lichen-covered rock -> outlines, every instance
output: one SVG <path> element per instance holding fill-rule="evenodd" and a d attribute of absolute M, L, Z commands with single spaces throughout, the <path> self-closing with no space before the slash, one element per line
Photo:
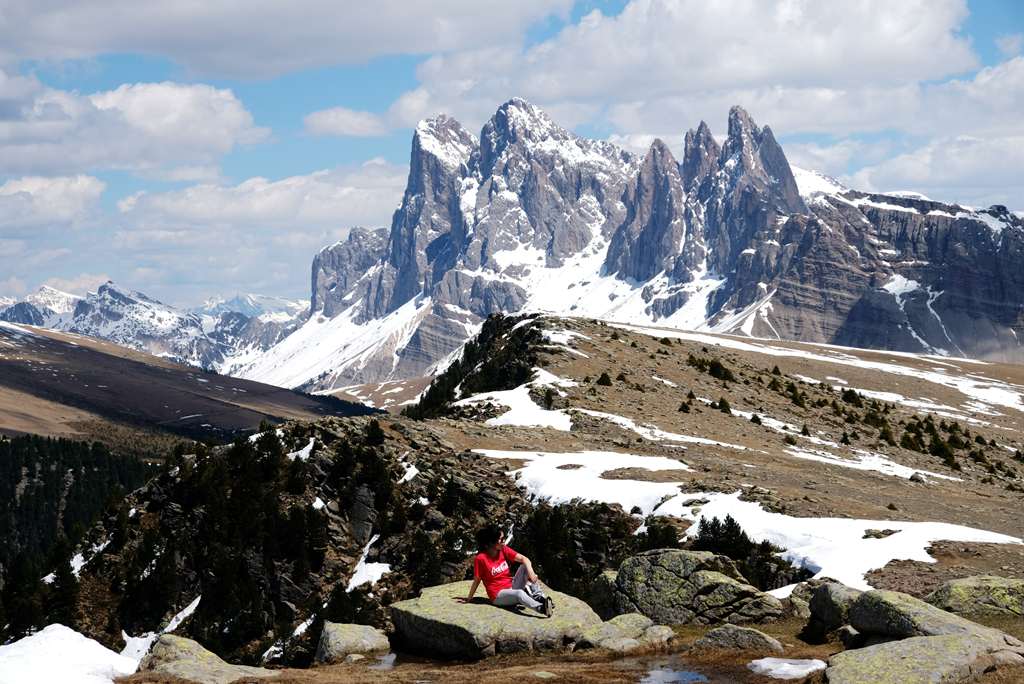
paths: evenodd
<path fill-rule="evenodd" d="M 466 596 L 471 582 L 464 581 L 424 589 L 420 598 L 393 603 L 391 609 L 397 636 L 413 651 L 443 658 L 460 659 L 477 659 L 500 653 L 571 648 L 581 639 L 585 630 L 600 623 L 600 619 L 587 604 L 573 597 L 549 590 L 545 591 L 558 604 L 553 616 L 549 618 L 524 608 L 515 609 L 499 608 L 479 599 L 471 604 L 459 604 L 454 599 Z"/>
<path fill-rule="evenodd" d="M 754 629 L 728 624 L 721 627 L 710 630 L 705 636 L 695 642 L 690 648 L 695 649 L 733 649 L 767 651 L 782 653 L 784 649 L 780 642 L 772 637 Z"/>
<path fill-rule="evenodd" d="M 164 634 L 155 642 L 149 654 L 140 661 L 139 671 L 152 671 L 156 673 L 177 677 L 204 684 L 227 684 L 243 677 L 261 678 L 278 676 L 280 672 L 262 668 L 231 665 L 193 640 L 168 634 Z"/>
<path fill-rule="evenodd" d="M 1024 616 L 1024 580 L 1010 579 L 992 576 L 975 576 L 970 578 L 956 579 L 947 582 L 934 592 L 924 597 L 925 602 L 939 609 L 962 616 L 1007 615 Z"/>
<path fill-rule="evenodd" d="M 600 645 L 602 648 L 618 652 L 627 652 L 638 648 L 642 645 L 639 640 L 633 638 L 621 637 L 614 637 L 602 641 Z"/>
<path fill-rule="evenodd" d="M 593 626 L 585 631 L 577 647 L 582 648 L 591 648 L 598 647 L 604 640 L 619 638 L 638 639 L 653 623 L 649 618 L 637 613 L 631 613 L 618 616 L 606 622 Z"/>
<path fill-rule="evenodd" d="M 992 667 L 1024 665 L 1020 650 L 1008 646 L 1001 640 L 988 636 L 947 634 L 930 637 L 914 637 L 860 649 L 840 652 L 830 657 L 826 677 L 829 684 L 876 684 L 880 682 L 898 682 L 902 684 L 926 684 L 960 682 L 981 674 Z"/>
<path fill-rule="evenodd" d="M 782 604 L 778 599 L 747 584 L 730 559 L 708 552 L 662 549 L 645 552 L 624 561 L 615 578 L 615 607 L 618 614 L 639 612 L 660 624 L 674 625 L 691 623 L 704 624 L 758 622 L 782 615 Z"/>
<path fill-rule="evenodd" d="M 607 570 L 597 577 L 592 587 L 590 605 L 602 620 L 610 620 L 618 614 L 616 604 L 617 582 L 617 571 Z"/>
<path fill-rule="evenodd" d="M 996 639 L 1005 639 L 1007 644 L 1016 647 L 1024 647 L 1020 641 L 997 630 L 985 627 L 937 608 L 911 596 L 893 591 L 873 590 L 864 593 L 854 601 L 849 611 L 849 624 L 861 633 L 869 635 L 881 635 L 902 638 L 956 634 L 970 636 L 990 636 Z"/>
<path fill-rule="evenodd" d="M 823 634 L 829 631 L 837 629 L 849 623 L 849 611 L 856 599 L 862 595 L 863 591 L 837 583 L 827 583 L 818 587 L 809 602 L 810 617 L 807 631 Z"/>
<path fill-rule="evenodd" d="M 325 622 L 314 660 L 319 663 L 332 663 L 342 660 L 349 654 L 385 653 L 390 650 L 390 643 L 382 630 L 363 625 Z"/>
<path fill-rule="evenodd" d="M 644 635 L 638 639 L 642 645 L 661 645 L 666 644 L 672 639 L 676 637 L 675 632 L 671 627 L 656 625 L 645 630 Z"/>

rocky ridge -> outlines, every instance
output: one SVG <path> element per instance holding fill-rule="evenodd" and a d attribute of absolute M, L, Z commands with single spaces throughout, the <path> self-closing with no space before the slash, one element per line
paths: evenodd
<path fill-rule="evenodd" d="M 196 310 L 181 311 L 126 288 L 108 282 L 84 298 L 71 296 L 48 288 L 0 309 L 0 321 L 42 327 L 99 338 L 126 347 L 197 367 L 230 374 L 231 367 L 254 355 L 267 351 L 286 337 L 308 316 L 308 309 L 297 303 L 273 298 L 237 297 L 230 302 L 212 301 Z"/>
<path fill-rule="evenodd" d="M 1021 362 L 1024 352 L 1016 338 L 1019 312 L 1013 293 L 1021 286 L 1024 219 L 1000 206 L 982 210 L 906 196 L 858 193 L 817 174 L 791 169 L 769 126 L 759 127 L 741 106 L 730 109 L 727 135 L 720 144 L 704 122 L 687 134 L 681 162 L 660 139 L 642 157 L 565 131 L 540 110 L 518 97 L 502 105 L 477 137 L 445 115 L 421 122 L 414 133 L 408 186 L 389 230 L 354 230 L 348 240 L 320 251 L 313 263 L 313 316 L 298 334 L 237 370 L 241 375 L 285 386 L 324 391 L 351 385 L 429 375 L 444 369 L 490 313 L 540 310 L 612 320 L 780 339 Z"/>

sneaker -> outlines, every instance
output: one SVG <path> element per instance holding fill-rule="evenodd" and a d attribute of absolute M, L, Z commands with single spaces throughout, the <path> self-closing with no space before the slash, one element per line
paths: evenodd
<path fill-rule="evenodd" d="M 553 613 L 554 603 L 550 597 L 544 597 L 543 612 L 547 618 L 551 618 Z"/>

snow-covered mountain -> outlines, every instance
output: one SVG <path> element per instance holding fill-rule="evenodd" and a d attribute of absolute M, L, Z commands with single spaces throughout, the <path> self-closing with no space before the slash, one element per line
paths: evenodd
<path fill-rule="evenodd" d="M 241 376 L 283 386 L 323 391 L 348 385 L 431 374 L 444 367 L 491 312 L 537 310 L 620 321 L 766 337 L 1024 362 L 1016 330 L 1023 322 L 1018 294 L 1024 281 L 1024 214 L 943 204 L 905 194 L 873 195 L 849 190 L 823 174 L 792 169 L 769 127 L 759 128 L 742 107 L 731 108 L 727 136 L 720 145 L 703 122 L 687 135 L 682 163 L 657 139 L 644 157 L 566 132 L 530 103 L 515 98 L 499 108 L 477 138 L 445 115 L 421 122 L 414 133 L 408 187 L 389 230 L 353 229 L 347 241 L 323 249 L 313 260 L 312 317 L 297 332 L 235 371 Z"/>
<path fill-rule="evenodd" d="M 274 322 L 286 327 L 295 325 L 308 318 L 310 303 L 306 301 L 292 300 L 280 297 L 256 294 L 239 294 L 229 300 L 216 296 L 206 301 L 202 306 L 185 309 L 186 313 L 193 313 L 201 315 L 214 316 L 220 313 L 229 312 L 239 313 L 251 318 L 259 318 L 265 322 Z"/>
<path fill-rule="evenodd" d="M 0 320 L 67 331 L 107 340 L 122 346 L 228 374 L 232 366 L 268 350 L 292 332 L 306 313 L 301 303 L 268 297 L 247 296 L 235 298 L 258 315 L 247 315 L 225 307 L 212 314 L 192 313 L 178 310 L 132 290 L 108 282 L 83 298 L 46 288 L 8 306 L 0 312 Z"/>

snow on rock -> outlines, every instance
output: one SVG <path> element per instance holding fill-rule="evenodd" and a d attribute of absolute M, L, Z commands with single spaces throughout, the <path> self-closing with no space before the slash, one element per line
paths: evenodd
<path fill-rule="evenodd" d="M 115 678 L 133 674 L 137 669 L 138 661 L 118 654 L 95 641 L 63 625 L 54 624 L 33 635 L 0 647 L 0 679 L 5 684 L 110 684 Z"/>
<path fill-rule="evenodd" d="M 354 573 L 348 584 L 347 591 L 351 591 L 356 588 L 367 582 L 373 585 L 386 573 L 390 571 L 390 565 L 385 563 L 367 563 L 366 561 L 371 547 L 379 538 L 379 534 L 375 534 L 367 544 L 363 551 L 359 561 L 354 569 Z"/>
<path fill-rule="evenodd" d="M 766 675 L 774 679 L 794 679 L 807 676 L 816 671 L 827 668 L 827 664 L 819 659 L 808 660 L 773 658 L 755 660 L 748 664 L 747 668 L 756 674 Z"/>
<path fill-rule="evenodd" d="M 312 437 L 308 444 L 298 451 L 287 454 L 289 460 L 293 461 L 297 458 L 300 460 L 307 460 L 311 454 L 315 441 Z"/>
<path fill-rule="evenodd" d="M 122 637 L 127 643 L 120 655 L 133 659 L 137 664 L 149 652 L 153 644 L 161 635 L 172 632 L 180 626 L 183 621 L 194 613 L 199 604 L 201 598 L 201 594 L 174 617 L 163 631 L 146 633 L 138 637 L 131 637 L 122 630 Z"/>

